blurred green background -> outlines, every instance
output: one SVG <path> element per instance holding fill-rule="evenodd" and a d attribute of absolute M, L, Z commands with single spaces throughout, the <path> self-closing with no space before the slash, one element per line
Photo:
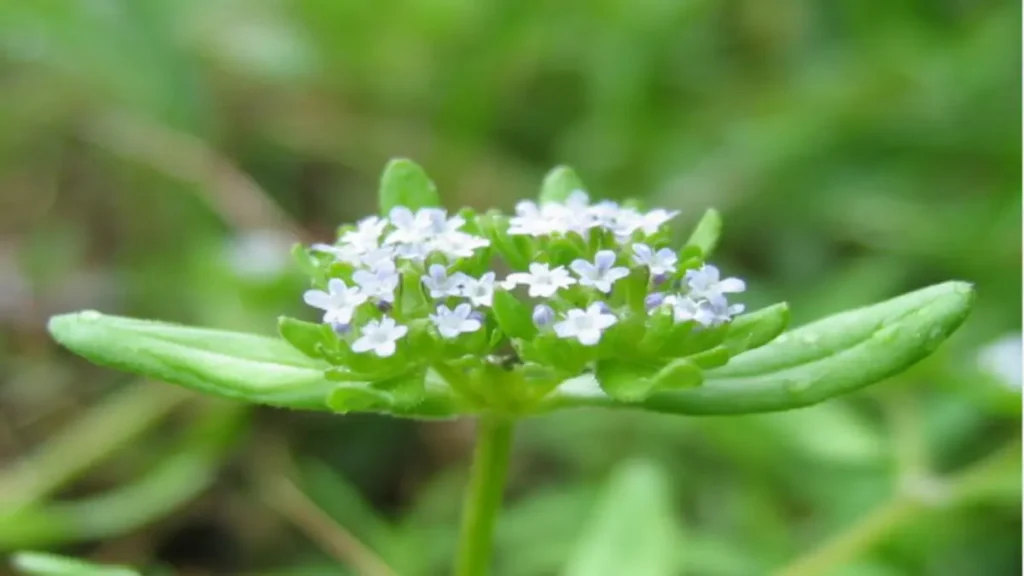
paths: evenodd
<path fill-rule="evenodd" d="M 674 574 L 728 576 L 768 575 L 804 556 L 792 576 L 1005 575 L 1020 574 L 1021 87 L 1020 3 L 1009 0 L 703 0 L 491 1 L 471 0 L 1 0 L 0 10 L 0 553 L 32 547 L 185 574 L 383 574 L 443 575 L 449 568 L 473 428 L 470 422 L 420 423 L 365 416 L 309 414 L 227 404 L 89 365 L 55 346 L 44 330 L 49 315 L 81 308 L 272 334 L 280 313 L 312 319 L 287 253 L 292 241 L 328 241 L 335 226 L 374 211 L 376 179 L 388 157 L 409 156 L 428 168 L 449 206 L 503 207 L 534 194 L 545 171 L 559 162 L 575 166 L 595 197 L 641 197 L 651 204 L 682 210 L 680 233 L 711 205 L 725 213 L 726 235 L 716 261 L 749 281 L 748 307 L 789 300 L 797 323 L 946 279 L 974 281 L 980 294 L 972 317 L 948 345 L 910 372 L 851 397 L 796 412 L 738 418 L 684 418 L 594 411 L 559 413 L 520 425 L 495 560 L 498 575 Z"/>

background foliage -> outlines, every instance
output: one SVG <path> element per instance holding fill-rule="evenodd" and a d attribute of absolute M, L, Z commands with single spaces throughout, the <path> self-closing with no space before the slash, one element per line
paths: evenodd
<path fill-rule="evenodd" d="M 412 156 L 430 171 L 449 206 L 504 207 L 535 193 L 544 172 L 558 162 L 575 166 L 596 197 L 634 197 L 683 211 L 689 224 L 709 205 L 722 209 L 728 227 L 718 260 L 753 286 L 748 305 L 790 300 L 795 323 L 952 277 L 976 283 L 980 299 L 966 326 L 938 354 L 907 374 L 853 397 L 797 412 L 755 417 L 686 419 L 640 414 L 579 411 L 525 422 L 517 439 L 506 516 L 499 527 L 497 568 L 500 575 L 588 574 L 615 565 L 608 548 L 643 551 L 640 573 L 745 576 L 770 572 L 908 497 L 916 504 L 855 548 L 842 576 L 1018 574 L 1021 552 L 1019 459 L 986 475 L 969 498 L 950 503 L 943 479 L 1005 449 L 1020 453 L 1020 341 L 1008 347 L 1017 382 L 996 376 L 977 355 L 986 343 L 1021 331 L 1020 4 L 1012 1 L 609 0 L 582 2 L 172 0 L 64 2 L 0 1 L 0 459 L 0 551 L 32 546 L 142 566 L 172 565 L 183 574 L 387 574 L 438 574 L 449 565 L 470 437 L 469 422 L 426 424 L 361 416 L 334 417 L 228 405 L 89 366 L 50 343 L 44 328 L 48 315 L 80 308 L 272 334 L 278 313 L 314 317 L 298 298 L 303 285 L 286 256 L 292 240 L 328 240 L 335 226 L 375 210 L 376 177 L 389 156 Z"/>

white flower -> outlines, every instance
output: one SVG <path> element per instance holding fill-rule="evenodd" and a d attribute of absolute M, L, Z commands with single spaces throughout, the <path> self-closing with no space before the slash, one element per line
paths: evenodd
<path fill-rule="evenodd" d="M 391 317 L 385 317 L 380 320 L 371 320 L 362 327 L 359 338 L 353 342 L 351 349 L 357 353 L 363 353 L 372 350 L 378 357 L 388 357 L 394 354 L 396 350 L 396 341 L 406 335 L 408 328 L 403 325 L 398 325 Z"/>
<path fill-rule="evenodd" d="M 462 334 L 476 331 L 482 328 L 481 320 L 471 317 L 472 309 L 468 303 L 461 303 L 453 310 L 443 305 L 438 306 L 435 314 L 431 314 L 430 318 L 438 329 L 442 337 L 448 339 L 455 338 Z"/>
<path fill-rule="evenodd" d="M 309 305 L 324 311 L 322 322 L 333 324 L 349 324 L 356 308 L 367 301 L 367 296 L 354 287 L 349 288 L 343 280 L 335 278 L 328 281 L 328 292 L 312 289 L 305 292 L 303 297 L 305 302 Z"/>
<path fill-rule="evenodd" d="M 611 293 L 612 285 L 618 280 L 626 277 L 630 273 L 626 267 L 615 267 L 616 254 L 610 250 L 601 250 L 595 256 L 595 262 L 591 263 L 582 259 L 574 260 L 569 266 L 579 277 L 579 284 L 586 286 L 591 286 L 604 293 Z"/>
<path fill-rule="evenodd" d="M 356 270 L 353 275 L 353 280 L 360 288 L 363 294 L 371 298 L 377 298 L 385 302 L 394 303 L 394 294 L 400 280 L 400 276 L 393 262 L 383 260 L 374 270 Z"/>
<path fill-rule="evenodd" d="M 356 265 L 360 263 L 361 253 L 360 249 L 354 245 L 346 244 L 339 246 L 330 245 L 322 243 L 316 243 L 311 246 L 312 251 L 331 254 L 336 260 Z"/>
<path fill-rule="evenodd" d="M 517 215 L 510 218 L 508 232 L 509 235 L 527 235 L 537 237 L 547 235 L 553 233 L 554 229 L 550 221 L 542 215 L 536 203 L 529 201 L 521 201 L 516 204 L 515 210 Z"/>
<path fill-rule="evenodd" d="M 695 300 L 689 296 L 675 295 L 669 295 L 662 301 L 672 306 L 674 321 L 678 323 L 692 321 L 704 326 L 711 326 L 715 321 L 716 315 L 710 304 L 705 300 Z"/>
<path fill-rule="evenodd" d="M 420 262 L 424 261 L 432 250 L 431 245 L 425 241 L 413 242 L 397 244 L 395 250 L 395 256 L 398 258 Z"/>
<path fill-rule="evenodd" d="M 684 279 L 690 291 L 690 296 L 697 298 L 709 298 L 715 295 L 743 292 L 746 284 L 739 278 L 732 278 L 720 279 L 720 273 L 717 267 L 710 265 L 704 265 L 700 269 L 686 271 Z"/>
<path fill-rule="evenodd" d="M 606 312 L 604 306 L 600 303 L 593 303 L 585 311 L 581 309 L 572 309 L 567 312 L 566 319 L 554 325 L 554 331 L 561 338 L 576 338 L 582 345 L 591 346 L 598 343 L 604 330 L 616 323 L 617 319 L 613 314 Z"/>
<path fill-rule="evenodd" d="M 423 208 L 414 213 L 406 207 L 399 206 L 392 209 L 389 213 L 390 220 L 395 229 L 385 239 L 385 244 L 414 244 L 426 241 L 439 235 L 443 235 L 458 231 L 465 223 L 464 219 L 457 215 L 451 218 L 447 218 L 447 213 L 444 209 L 436 208 Z"/>
<path fill-rule="evenodd" d="M 1021 392 L 1023 378 L 1022 373 L 1022 338 L 1020 333 L 1006 335 L 984 346 L 977 355 L 977 364 L 980 370 L 997 378 L 1002 383 L 1016 392 Z"/>
<path fill-rule="evenodd" d="M 442 253 L 450 260 L 472 257 L 477 249 L 483 248 L 489 246 L 490 242 L 485 238 L 457 231 L 451 231 L 446 233 L 435 236 L 430 243 L 431 249 Z"/>
<path fill-rule="evenodd" d="M 468 298 L 473 305 L 478 306 L 484 306 L 488 307 L 492 305 L 495 280 L 495 272 L 487 272 L 478 279 L 472 277 L 464 274 L 460 274 L 458 281 L 460 288 L 460 296 Z"/>
<path fill-rule="evenodd" d="M 613 227 L 620 211 L 619 205 L 615 202 L 608 200 L 604 200 L 588 208 L 587 213 L 593 220 L 596 226 L 611 230 Z"/>
<path fill-rule="evenodd" d="M 359 256 L 359 264 L 360 264 L 372 270 L 375 270 L 384 267 L 394 266 L 395 251 L 392 246 L 385 246 L 374 248 L 365 252 Z"/>
<path fill-rule="evenodd" d="M 361 252 L 367 252 L 376 249 L 379 244 L 380 237 L 384 229 L 389 224 L 387 220 L 379 218 L 375 216 L 371 216 L 358 221 L 356 229 L 347 231 L 342 235 L 341 240 L 344 244 L 350 245 Z"/>
<path fill-rule="evenodd" d="M 651 247 L 646 244 L 640 243 L 635 243 L 632 248 L 634 255 L 633 259 L 634 263 L 648 267 L 649 271 L 652 276 L 658 276 L 670 273 L 675 272 L 678 258 L 674 251 L 668 248 L 663 248 L 655 252 Z"/>
<path fill-rule="evenodd" d="M 679 214 L 677 210 L 670 211 L 663 209 L 655 209 L 642 215 L 639 222 L 641 230 L 646 234 L 655 234 L 660 228 L 660 227 Z"/>
<path fill-rule="evenodd" d="M 511 273 L 504 282 L 504 286 L 509 289 L 519 284 L 525 284 L 529 286 L 529 297 L 551 297 L 560 289 L 570 286 L 576 282 L 568 273 L 565 268 L 561 266 L 551 269 L 548 264 L 538 263 L 530 263 L 529 273 Z"/>
<path fill-rule="evenodd" d="M 461 295 L 460 275 L 456 275 L 448 276 L 446 267 L 440 264 L 434 264 L 429 267 L 428 274 L 422 277 L 422 281 L 429 291 L 431 298 L 442 298 Z"/>
<path fill-rule="evenodd" d="M 696 300 L 690 296 L 676 295 L 671 295 L 665 298 L 664 302 L 672 305 L 674 320 L 678 322 L 694 321 L 701 325 L 709 327 L 718 326 L 728 322 L 737 314 L 742 313 L 745 308 L 743 304 L 729 305 L 725 296 L 721 294 L 714 294 L 708 299 Z"/>

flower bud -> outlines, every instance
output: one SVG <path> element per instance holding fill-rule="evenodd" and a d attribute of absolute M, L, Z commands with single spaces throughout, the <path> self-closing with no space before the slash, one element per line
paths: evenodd
<path fill-rule="evenodd" d="M 656 292 L 648 295 L 645 298 L 644 305 L 645 303 L 645 309 L 649 312 L 654 309 L 660 306 L 664 303 L 666 297 L 666 293 Z"/>
<path fill-rule="evenodd" d="M 543 304 L 535 306 L 532 316 L 534 324 L 539 328 L 546 328 L 551 326 L 555 319 L 555 312 L 551 307 Z"/>
<path fill-rule="evenodd" d="M 332 329 L 335 333 L 340 336 L 345 336 L 351 332 L 351 325 L 346 323 L 335 322 L 331 324 Z"/>

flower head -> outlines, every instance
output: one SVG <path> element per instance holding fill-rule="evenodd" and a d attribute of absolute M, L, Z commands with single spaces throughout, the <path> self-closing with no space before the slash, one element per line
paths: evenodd
<path fill-rule="evenodd" d="M 579 276 L 579 283 L 584 286 L 591 286 L 604 293 L 610 293 L 615 282 L 629 275 L 627 267 L 615 267 L 616 254 L 610 250 L 603 250 L 596 253 L 594 263 L 581 259 L 577 259 L 570 264 L 570 268 Z"/>
<path fill-rule="evenodd" d="M 328 291 L 312 289 L 304 292 L 304 301 L 309 305 L 324 311 L 322 322 L 330 324 L 349 324 L 356 308 L 367 301 L 367 296 L 355 287 L 348 287 L 343 280 L 335 278 L 328 281 Z"/>
<path fill-rule="evenodd" d="M 529 297 L 551 297 L 560 289 L 570 286 L 576 282 L 569 274 L 564 267 L 560 266 L 553 269 L 547 264 L 539 263 L 531 263 L 529 267 L 529 273 L 514 273 L 509 275 L 505 282 L 505 286 L 510 289 L 519 284 L 529 285 Z"/>
<path fill-rule="evenodd" d="M 396 324 L 395 320 L 389 317 L 385 317 L 380 320 L 371 320 L 362 327 L 360 337 L 352 343 L 351 348 L 355 353 L 364 353 L 370 351 L 380 357 L 390 357 L 396 352 L 396 341 L 406 335 L 409 329 L 405 326 Z"/>
<path fill-rule="evenodd" d="M 380 237 L 388 223 L 388 221 L 375 216 L 371 216 L 359 221 L 355 230 L 351 230 L 344 233 L 341 238 L 342 243 L 350 246 L 361 253 L 370 251 L 375 249 L 379 246 Z"/>
<path fill-rule="evenodd" d="M 601 304 L 593 303 L 586 310 L 578 309 L 572 309 L 567 312 L 565 320 L 554 324 L 555 333 L 561 338 L 575 338 L 582 344 L 586 346 L 592 346 L 598 343 L 604 330 L 608 328 L 617 322 L 616 316 L 602 309 Z"/>
<path fill-rule="evenodd" d="M 479 318 L 475 317 L 471 306 L 465 302 L 456 306 L 454 310 L 442 305 L 438 306 L 435 314 L 431 314 L 430 318 L 443 338 L 448 339 L 456 338 L 463 333 L 474 332 L 481 329 L 482 323 Z"/>

